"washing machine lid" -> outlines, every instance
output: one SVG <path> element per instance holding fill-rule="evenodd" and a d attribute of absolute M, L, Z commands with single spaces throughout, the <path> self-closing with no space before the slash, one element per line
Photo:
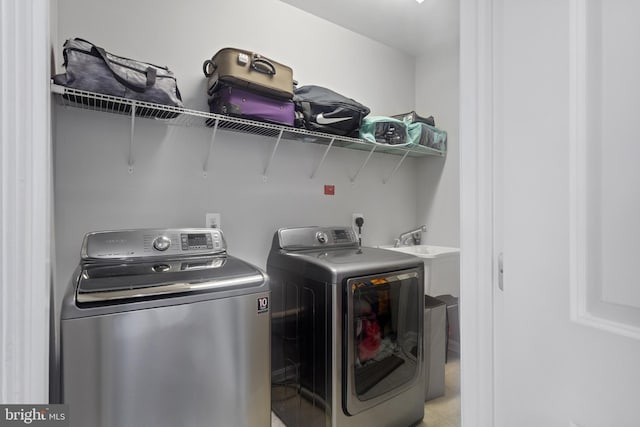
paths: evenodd
<path fill-rule="evenodd" d="M 272 257 L 272 264 L 284 265 L 284 268 L 290 268 L 295 265 L 314 265 L 338 275 L 353 274 L 362 274 L 362 272 L 371 271 L 379 272 L 384 271 L 394 271 L 399 269 L 410 268 L 423 263 L 420 259 L 410 254 L 396 253 L 388 250 L 368 247 L 362 247 L 353 249 L 346 248 L 329 250 L 290 251 L 281 253 L 280 256 Z"/>
<path fill-rule="evenodd" d="M 275 268 L 285 271 L 295 271 L 318 280 L 337 282 L 339 278 L 355 275 L 396 271 L 424 265 L 422 260 L 413 255 L 390 250 L 367 247 L 360 247 L 355 234 L 350 227 L 310 227 L 283 228 L 278 230 L 274 236 L 271 250 L 267 262 L 267 272 L 271 268 Z"/>
<path fill-rule="evenodd" d="M 260 270 L 248 263 L 232 256 L 226 256 L 198 257 L 170 260 L 158 260 L 143 262 L 113 264 L 99 263 L 88 263 L 82 265 L 76 288 L 76 304 L 80 306 L 102 303 L 111 303 L 127 301 L 153 299 L 171 295 L 216 292 L 245 289 L 263 285 L 266 277 Z"/>

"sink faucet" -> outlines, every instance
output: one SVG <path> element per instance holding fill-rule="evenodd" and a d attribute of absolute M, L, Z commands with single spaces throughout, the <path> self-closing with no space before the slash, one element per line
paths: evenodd
<path fill-rule="evenodd" d="M 398 238 L 394 240 L 394 247 L 398 247 L 402 245 L 409 245 L 410 238 L 414 245 L 419 245 L 421 242 L 422 233 L 427 231 L 426 225 L 419 226 L 419 228 L 405 232 L 400 234 Z"/>

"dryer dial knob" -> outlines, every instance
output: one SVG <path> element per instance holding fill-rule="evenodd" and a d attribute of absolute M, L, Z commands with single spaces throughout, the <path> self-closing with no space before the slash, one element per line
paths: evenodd
<path fill-rule="evenodd" d="M 168 237 L 164 236 L 158 236 L 153 242 L 153 248 L 159 251 L 165 251 L 169 248 L 171 244 L 171 240 Z"/>
<path fill-rule="evenodd" d="M 327 234 L 323 232 L 317 232 L 316 235 L 317 240 L 322 244 L 323 244 L 327 243 L 328 239 Z"/>

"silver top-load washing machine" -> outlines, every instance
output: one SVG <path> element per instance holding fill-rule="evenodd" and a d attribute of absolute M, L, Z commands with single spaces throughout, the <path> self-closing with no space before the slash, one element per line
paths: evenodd
<path fill-rule="evenodd" d="M 61 311 L 61 382 L 63 402 L 69 405 L 71 427 L 87 427 L 270 426 L 270 328 L 269 283 L 266 274 L 250 264 L 227 254 L 225 240 L 218 229 L 148 229 L 88 233 L 82 245 L 82 259 L 70 283 Z"/>
<path fill-rule="evenodd" d="M 267 264 L 272 293 L 272 409 L 288 427 L 337 427 L 352 426 L 407 427 L 421 421 L 424 414 L 423 325 L 423 263 L 419 258 L 398 252 L 359 246 L 356 235 L 350 227 L 298 227 L 278 230 L 274 237 Z"/>

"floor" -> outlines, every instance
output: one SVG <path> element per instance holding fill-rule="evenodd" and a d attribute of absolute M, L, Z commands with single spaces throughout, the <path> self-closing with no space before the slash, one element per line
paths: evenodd
<path fill-rule="evenodd" d="M 445 366 L 445 395 L 431 400 L 425 403 L 425 415 L 422 422 L 415 427 L 460 427 L 461 423 L 460 408 L 460 364 L 459 355 L 450 351 L 448 355 L 448 360 Z"/>
<path fill-rule="evenodd" d="M 286 427 L 284 423 L 272 412 L 271 415 L 271 426 L 274 427 Z"/>
<path fill-rule="evenodd" d="M 455 353 L 449 352 L 449 358 L 445 366 L 445 395 L 431 400 L 425 403 L 425 415 L 422 422 L 414 427 L 460 427 L 461 423 L 460 410 L 460 366 L 459 355 Z M 280 420 L 272 412 L 272 427 L 286 427 L 284 423 Z"/>

